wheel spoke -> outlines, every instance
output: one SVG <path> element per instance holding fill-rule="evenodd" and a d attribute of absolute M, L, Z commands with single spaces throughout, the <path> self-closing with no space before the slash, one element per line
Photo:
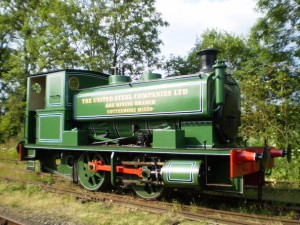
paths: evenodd
<path fill-rule="evenodd" d="M 96 181 L 94 176 L 92 177 L 91 178 L 91 182 L 94 186 L 96 183 Z"/>
<path fill-rule="evenodd" d="M 102 175 L 98 172 L 96 172 L 94 176 L 99 178 L 102 179 L 103 175 Z"/>

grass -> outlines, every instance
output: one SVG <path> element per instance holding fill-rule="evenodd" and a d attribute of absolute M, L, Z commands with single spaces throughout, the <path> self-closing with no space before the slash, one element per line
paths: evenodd
<path fill-rule="evenodd" d="M 48 219 L 55 218 L 59 218 L 64 221 L 68 221 L 68 224 L 118 224 L 153 224 L 157 225 L 164 224 L 175 224 L 177 221 L 184 225 L 193 224 L 200 224 L 198 223 L 184 220 L 180 215 L 171 213 L 164 215 L 150 213 L 135 209 L 123 207 L 109 203 L 101 202 L 88 202 L 83 204 L 78 200 L 72 197 L 66 196 L 62 196 L 46 192 L 37 187 L 15 183 L 13 184 L 0 181 L 0 192 L 1 199 L 0 206 L 5 207 L 11 210 L 16 210 L 18 214 L 26 215 L 30 214 L 33 218 L 36 214 L 37 218 L 41 216 Z"/>
<path fill-rule="evenodd" d="M 300 192 L 298 188 L 287 188 L 287 187 L 284 189 L 280 188 L 273 188 L 263 189 L 263 200 L 267 200 L 272 201 L 276 200 L 276 202 L 288 202 L 292 204 L 300 204 Z M 257 199 L 257 190 L 255 189 L 247 189 L 245 192 L 245 196 L 252 199 Z"/>
<path fill-rule="evenodd" d="M 14 143 L 11 143 L 7 144 L 0 144 L 0 157 L 10 159 L 18 159 L 18 154 L 16 150 L 16 145 L 12 144 Z"/>

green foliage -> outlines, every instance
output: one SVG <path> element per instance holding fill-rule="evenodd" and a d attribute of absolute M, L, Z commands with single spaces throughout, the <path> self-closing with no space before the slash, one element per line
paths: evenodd
<path fill-rule="evenodd" d="M 195 55 L 195 53 L 203 49 L 212 47 L 216 48 L 220 50 L 220 54 L 218 56 L 219 59 L 225 59 L 228 66 L 230 70 L 234 70 L 238 69 L 241 62 L 247 59 L 247 55 L 248 49 L 246 44 L 247 44 L 245 39 L 229 33 L 225 31 L 220 31 L 213 29 L 207 30 L 201 35 L 201 37 L 196 40 L 196 43 L 190 55 L 190 57 Z"/>
<path fill-rule="evenodd" d="M 270 178 L 272 178 L 278 180 L 283 180 L 293 182 L 300 182 L 300 169 L 299 165 L 300 161 L 300 157 L 298 156 L 298 157 L 295 156 L 289 164 L 285 158 L 276 159 L 275 164 L 276 169 L 272 170 L 272 172 Z"/>
<path fill-rule="evenodd" d="M 166 21 L 162 20 L 161 15 L 156 10 L 154 6 L 155 0 L 147 1 L 146 0 L 140 1 L 136 0 L 132 1 L 114 0 L 115 1 L 92 0 L 88 1 L 76 0 L 72 3 L 77 7 L 72 24 L 72 33 L 67 36 L 72 38 L 72 45 L 76 45 L 76 51 L 81 67 L 92 70 L 104 70 L 109 71 L 112 67 L 120 74 L 119 66 L 125 65 L 125 72 L 131 76 L 138 75 L 147 67 L 150 67 L 157 62 L 156 54 L 160 52 L 160 46 L 162 42 L 158 37 L 158 28 L 169 25 Z"/>
<path fill-rule="evenodd" d="M 228 33 L 224 31 L 220 31 L 213 29 L 210 30 L 208 29 L 197 39 L 195 44 L 189 53 L 187 57 L 173 56 L 166 61 L 164 68 L 166 72 L 169 76 L 178 75 L 197 73 L 200 69 L 200 58 L 197 54 L 197 52 L 206 48 L 214 47 L 220 50 L 219 59 L 225 59 L 227 63 L 228 69 L 231 72 L 235 71 L 240 68 L 241 62 L 247 59 L 247 53 L 249 50 L 245 39 Z"/>
<path fill-rule="evenodd" d="M 0 117 L 1 118 L 0 125 L 0 132 L 2 141 L 9 139 L 11 137 L 15 136 L 22 130 L 21 127 L 24 122 L 24 114 L 23 114 L 25 106 L 25 103 L 23 99 L 23 96 L 18 96 L 12 95 L 9 99 L 5 105 L 5 106 L 10 109 L 6 112 L 6 114 Z"/>
<path fill-rule="evenodd" d="M 243 63 L 243 67 L 235 73 L 238 78 L 242 92 L 243 112 L 243 119 L 245 122 L 242 131 L 244 136 L 254 136 L 277 141 L 277 145 L 281 140 L 280 147 L 287 146 L 290 140 L 297 140 L 299 128 L 299 124 L 295 123 L 299 118 L 300 114 L 299 113 L 300 106 L 292 97 L 297 89 L 299 91 L 299 79 L 295 76 L 290 76 L 288 72 L 283 71 L 280 67 L 268 65 L 266 61 L 262 61 L 257 56 L 251 58 Z"/>
<path fill-rule="evenodd" d="M 171 56 L 165 63 L 163 67 L 163 68 L 166 72 L 167 76 L 175 76 L 189 74 L 199 71 L 198 65 L 190 62 L 187 58 L 184 57 L 171 55 Z M 195 69 L 192 67 L 196 67 Z"/>
<path fill-rule="evenodd" d="M 299 46 L 291 36 L 299 36 L 299 32 L 296 32 L 297 26 L 290 29 L 291 24 L 295 25 L 299 23 L 299 19 L 295 20 L 285 16 L 291 13 L 288 9 L 296 13 L 298 9 L 292 9 L 295 1 L 285 1 L 284 5 L 282 1 L 258 1 L 258 7 L 265 15 L 252 29 L 248 42 L 250 49 L 248 53 L 248 59 L 242 63 L 242 67 L 236 74 L 240 82 L 241 88 L 243 95 L 243 109 L 244 115 L 243 119 L 245 122 L 241 130 L 244 137 L 251 136 L 258 138 L 268 139 L 270 144 L 275 145 L 281 148 L 286 147 L 289 142 L 295 150 L 295 157 L 299 157 L 297 151 L 300 147 L 299 136 L 300 124 L 295 121 L 300 121 L 300 92 L 299 63 L 299 57 L 297 57 L 297 53 Z"/>
<path fill-rule="evenodd" d="M 252 35 L 256 35 L 257 39 L 264 43 L 268 49 L 271 49 L 273 57 L 279 57 L 283 59 L 291 57 L 291 58 L 296 57 L 299 61 L 300 53 L 300 15 L 299 0 L 258 0 L 257 6 L 257 10 L 264 14 L 264 15 L 253 28 Z"/>
<path fill-rule="evenodd" d="M 281 148 L 285 148 L 288 144 L 292 145 L 294 162 L 288 164 L 280 158 L 272 177 L 283 180 L 299 180 L 299 157 L 300 141 L 299 137 L 300 125 L 297 121 L 300 121 L 300 105 L 299 48 L 299 17 L 291 17 L 286 15 L 300 15 L 299 7 L 295 7 L 295 1 L 267 1 L 263 0 L 258 2 L 257 6 L 259 10 L 265 14 L 251 30 L 251 34 L 248 40 L 249 51 L 246 60 L 241 63 L 242 67 L 236 72 L 236 76 L 240 82 L 240 86 L 242 91 L 243 113 L 243 124 L 241 128 L 241 133 L 243 137 L 253 137 L 257 139 L 267 139 L 269 144 Z"/>
<path fill-rule="evenodd" d="M 18 159 L 19 156 L 16 150 L 17 142 L 12 137 L 5 142 L 5 144 L 0 144 L 0 158 L 13 159 Z"/>
<path fill-rule="evenodd" d="M 160 46 L 162 42 L 158 37 L 159 33 L 158 28 L 169 25 L 166 21 L 162 20 L 161 15 L 156 10 L 154 6 L 155 0 L 134 0 L 132 1 L 118 0 L 112 1 L 90 1 L 84 5 L 91 5 L 92 13 L 89 9 L 87 12 L 83 11 L 86 20 L 91 20 L 95 23 L 91 23 L 85 31 L 90 35 L 91 39 L 87 40 L 87 44 L 91 47 L 84 52 L 89 54 L 89 61 L 95 54 L 95 50 L 100 52 L 95 56 L 99 55 L 98 61 L 102 62 L 102 68 L 109 69 L 112 67 L 117 67 L 121 64 L 125 64 L 125 71 L 131 75 L 140 75 L 145 68 L 153 66 L 157 61 L 156 54 L 160 52 Z M 93 65 L 87 64 L 91 69 L 101 69 L 93 66 L 97 65 L 92 61 Z M 96 30 L 97 32 L 92 32 Z"/>

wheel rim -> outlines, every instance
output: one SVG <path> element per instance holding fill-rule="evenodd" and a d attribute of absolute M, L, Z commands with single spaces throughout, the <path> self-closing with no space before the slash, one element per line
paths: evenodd
<path fill-rule="evenodd" d="M 95 191 L 100 189 L 104 187 L 107 179 L 107 174 L 104 172 L 93 172 L 89 170 L 88 169 L 88 162 L 90 162 L 93 160 L 100 160 L 104 162 L 105 162 L 104 158 L 98 153 L 83 153 L 80 157 L 78 161 L 78 178 L 81 185 L 85 188 L 91 191 Z"/>
<path fill-rule="evenodd" d="M 142 198 L 145 199 L 149 200 L 153 200 L 161 197 L 164 191 L 164 186 L 157 184 L 146 184 L 140 183 L 142 184 L 131 184 L 132 188 L 136 194 L 137 195 Z M 145 160 L 151 161 L 151 159 L 146 159 L 142 157 L 138 157 L 134 160 L 137 161 L 147 161 Z M 131 179 L 134 180 L 136 180 L 136 178 Z M 151 179 L 150 180 L 151 182 Z"/>
<path fill-rule="evenodd" d="M 162 196 L 164 189 L 164 187 L 160 185 L 141 184 L 140 184 L 133 184 L 132 187 L 134 191 L 139 197 L 149 200 L 156 199 Z"/>

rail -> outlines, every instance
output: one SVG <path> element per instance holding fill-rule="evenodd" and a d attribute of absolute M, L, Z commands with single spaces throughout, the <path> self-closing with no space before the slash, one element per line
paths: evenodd
<path fill-rule="evenodd" d="M 134 198 L 130 196 L 122 196 L 115 194 L 99 192 L 88 192 L 82 189 L 76 190 L 64 189 L 42 184 L 38 182 L 33 182 L 23 181 L 24 183 L 29 184 L 34 184 L 38 185 L 45 190 L 49 192 L 66 195 L 72 196 L 81 200 L 82 201 L 108 201 L 114 204 L 121 205 L 126 207 L 137 208 L 137 209 L 155 213 L 166 214 L 171 211 L 182 215 L 185 219 L 195 221 L 202 221 L 219 223 L 228 224 L 244 224 L 248 225 L 257 224 L 273 224 L 294 225 L 299 224 L 300 220 L 292 220 L 270 217 L 240 213 L 231 212 L 220 210 L 210 209 L 199 207 L 178 205 L 174 206 L 174 204 L 170 203 L 151 201 L 147 201 L 140 199 Z M 0 177 L 2 179 L 9 181 L 16 181 L 21 182 L 17 179 L 5 177 Z"/>

